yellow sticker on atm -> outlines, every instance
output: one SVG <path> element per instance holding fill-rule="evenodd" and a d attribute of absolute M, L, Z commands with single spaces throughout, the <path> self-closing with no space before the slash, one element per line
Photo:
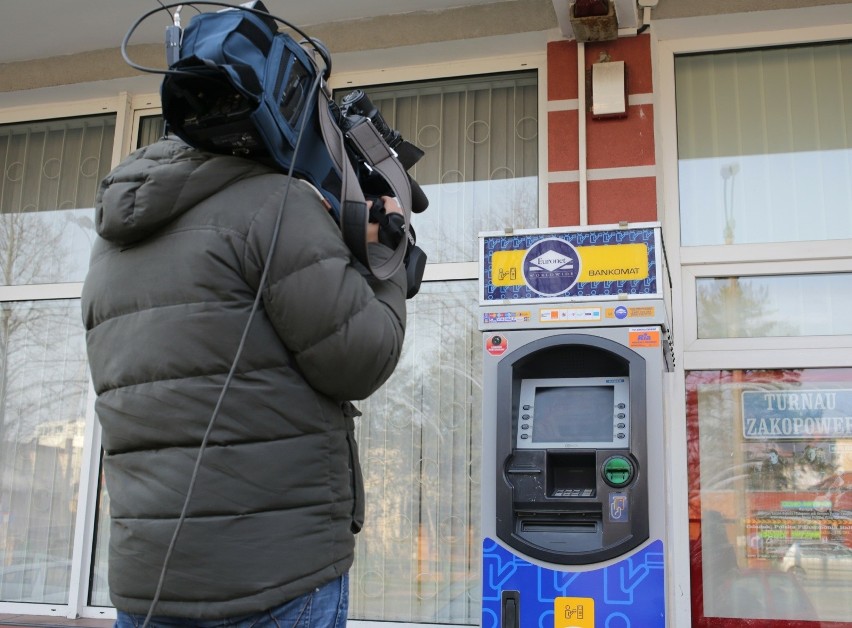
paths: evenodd
<path fill-rule="evenodd" d="M 554 628 L 595 628 L 594 611 L 594 598 L 568 597 L 557 597 L 554 601 Z"/>

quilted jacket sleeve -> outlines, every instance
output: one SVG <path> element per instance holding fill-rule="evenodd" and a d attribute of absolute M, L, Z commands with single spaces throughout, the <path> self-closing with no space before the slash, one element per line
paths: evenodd
<path fill-rule="evenodd" d="M 406 277 L 402 268 L 384 282 L 365 276 L 358 270 L 338 228 L 312 188 L 300 181 L 295 181 L 288 196 L 264 292 L 264 308 L 278 334 L 295 359 L 299 370 L 315 390 L 339 400 L 356 400 L 366 398 L 387 380 L 399 360 L 404 336 Z M 270 196 L 264 211 L 260 212 L 250 232 L 247 264 L 262 268 L 262 256 L 267 251 L 281 194 L 277 192 Z M 391 255 L 391 249 L 379 244 L 371 244 L 373 255 L 386 257 Z"/>

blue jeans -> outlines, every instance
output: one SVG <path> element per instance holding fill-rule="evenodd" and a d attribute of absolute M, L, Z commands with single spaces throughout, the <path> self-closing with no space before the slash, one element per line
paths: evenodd
<path fill-rule="evenodd" d="M 321 587 L 277 607 L 255 614 L 224 619 L 210 620 L 161 616 L 153 616 L 148 624 L 148 628 L 166 628 L 187 627 L 210 628 L 345 628 L 348 611 L 348 573 Z M 113 628 L 142 628 L 146 615 L 135 615 L 119 611 Z"/>

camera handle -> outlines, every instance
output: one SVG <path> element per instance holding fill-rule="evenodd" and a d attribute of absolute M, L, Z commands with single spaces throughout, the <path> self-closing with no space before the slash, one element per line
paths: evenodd
<path fill-rule="evenodd" d="M 427 255 L 416 244 L 416 234 L 410 225 L 406 228 L 403 215 L 395 212 L 387 213 L 384 208 L 384 201 L 380 198 L 370 197 L 371 203 L 369 221 L 379 225 L 378 234 L 379 242 L 393 249 L 398 246 L 401 240 L 407 242 L 407 247 L 403 262 L 406 270 L 407 288 L 406 298 L 411 300 L 419 291 L 425 270 Z"/>
<path fill-rule="evenodd" d="M 401 238 L 389 259 L 377 262 L 370 256 L 366 238 L 369 213 L 364 195 L 346 151 L 343 134 L 331 113 L 331 98 L 324 82 L 319 91 L 318 112 L 321 132 L 332 159 L 341 176 L 340 225 L 344 240 L 358 261 L 362 263 L 372 275 L 381 280 L 389 279 L 403 264 L 408 246 L 407 238 Z M 395 154 L 369 120 L 365 118 L 346 133 L 351 145 L 356 147 L 368 166 L 380 175 L 388 184 L 402 209 L 406 233 L 410 228 L 410 218 L 412 203 L 412 194 L 409 176 Z"/>

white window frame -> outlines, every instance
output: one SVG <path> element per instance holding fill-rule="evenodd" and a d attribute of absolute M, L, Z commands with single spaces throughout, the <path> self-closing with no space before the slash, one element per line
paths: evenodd
<path fill-rule="evenodd" d="M 697 280 L 703 278 L 734 277 L 740 278 L 774 276 L 812 275 L 830 273 L 852 273 L 852 256 L 847 255 L 844 259 L 828 260 L 794 260 L 720 264 L 684 265 L 682 271 L 683 306 L 684 366 L 686 370 L 729 369 L 732 360 L 740 359 L 747 353 L 749 368 L 775 368 L 786 363 L 796 367 L 848 366 L 852 348 L 852 335 L 728 338 L 698 338 L 697 327 Z M 835 364 L 829 361 L 832 353 L 836 359 L 845 354 L 845 360 Z M 795 353 L 795 364 L 790 363 L 789 352 Z"/>
<path fill-rule="evenodd" d="M 87 600 L 95 511 L 97 504 L 97 484 L 100 455 L 100 429 L 94 414 L 94 392 L 90 384 L 86 408 L 86 418 L 74 534 L 72 545 L 72 561 L 69 588 L 69 603 L 55 604 L 0 602 L 0 613 L 50 616 L 71 618 L 80 617 L 115 617 L 114 609 L 88 608 Z M 123 130 L 131 113 L 130 98 L 125 92 L 112 97 L 0 109 L 0 124 L 13 124 L 53 120 L 71 117 L 111 114 L 117 115 L 111 162 L 113 167 L 126 152 Z M 83 282 L 49 284 L 0 286 L 0 302 L 64 300 L 80 300 Z"/>
<path fill-rule="evenodd" d="M 852 7 L 846 6 L 733 15 L 691 20 L 671 20 L 661 23 L 659 36 L 671 38 L 654 41 L 655 74 L 658 112 L 658 162 L 662 170 L 663 228 L 673 282 L 673 307 L 674 339 L 682 368 L 689 370 L 720 368 L 720 364 L 729 369 L 819 365 L 827 367 L 849 365 L 852 336 L 835 336 L 826 344 L 819 337 L 697 340 L 695 313 L 695 278 L 710 276 L 743 276 L 778 274 L 792 270 L 788 264 L 797 264 L 798 273 L 811 266 L 817 272 L 846 272 L 852 257 L 852 241 L 846 240 L 718 246 L 680 247 L 680 225 L 674 60 L 676 55 L 775 46 L 784 46 L 852 39 Z M 820 22 L 824 25 L 795 28 L 797 24 Z M 709 36 L 703 34 L 712 30 L 726 34 Z M 771 23 L 778 30 L 766 30 Z"/>
<path fill-rule="evenodd" d="M 695 331 L 694 279 L 725 270 L 731 276 L 776 274 L 790 270 L 776 259 L 788 263 L 799 263 L 799 273 L 809 265 L 821 272 L 843 272 L 849 268 L 848 260 L 852 259 L 852 241 L 848 240 L 720 246 L 680 247 L 679 195 L 674 60 L 680 54 L 723 51 L 772 46 L 782 46 L 852 39 L 852 7 L 844 5 L 784 11 L 735 14 L 688 20 L 669 20 L 654 24 L 658 39 L 654 39 L 655 87 L 658 116 L 657 133 L 658 163 L 662 173 L 660 191 L 662 198 L 663 231 L 673 283 L 673 319 L 676 345 L 682 366 L 688 369 L 716 368 L 714 361 L 706 361 L 698 354 L 702 352 L 726 352 L 733 362 L 726 362 L 725 368 L 758 368 L 766 365 L 757 361 L 749 343 L 754 339 L 731 339 L 698 342 Z M 822 366 L 848 366 L 851 337 L 835 337 L 830 351 L 820 350 Z M 770 342 L 779 350 L 787 349 L 796 353 L 789 361 L 796 365 L 802 346 L 796 339 L 774 338 Z M 796 27 L 815 22 L 822 25 Z M 711 36 L 707 32 L 725 33 Z"/>
<path fill-rule="evenodd" d="M 772 274 L 780 272 L 779 260 L 794 264 L 825 262 L 824 270 L 841 271 L 846 267 L 851 245 L 848 240 L 807 243 L 738 245 L 723 247 L 680 247 L 680 219 L 674 60 L 676 55 L 852 39 L 852 4 L 779 11 L 754 12 L 652 22 L 651 34 L 656 118 L 655 126 L 660 214 L 672 282 L 671 312 L 676 369 L 666 380 L 667 427 L 665 437 L 668 460 L 666 477 L 670 510 L 667 521 L 671 551 L 668 559 L 667 616 L 673 627 L 688 628 L 692 625 L 689 545 L 685 374 L 687 370 L 767 368 L 822 366 L 848 366 L 851 356 L 846 337 L 823 349 L 796 349 L 794 339 L 771 338 L 774 349 L 748 347 L 751 339 L 727 339 L 720 341 L 698 341 L 695 316 L 695 279 L 722 271 L 734 276 L 760 275 L 770 269 Z"/>

